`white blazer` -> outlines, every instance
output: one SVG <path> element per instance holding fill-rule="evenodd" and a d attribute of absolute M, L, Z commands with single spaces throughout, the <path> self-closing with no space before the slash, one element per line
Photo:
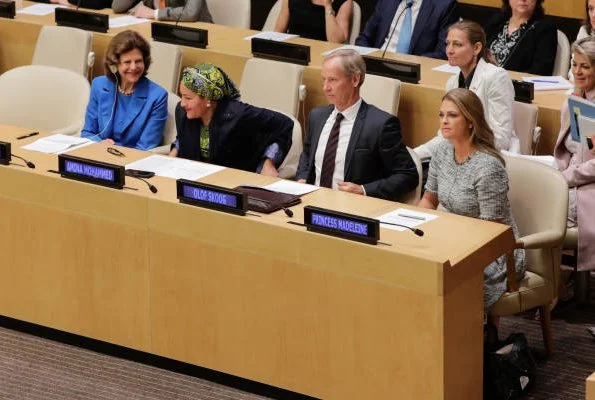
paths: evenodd
<path fill-rule="evenodd" d="M 469 89 L 477 95 L 482 103 L 487 122 L 494 132 L 496 148 L 520 154 L 520 142 L 514 131 L 513 115 L 514 93 L 514 88 L 506 70 L 480 59 L 476 67 Z M 438 130 L 438 135 L 426 143 L 414 148 L 422 160 L 430 159 L 437 145 L 443 140 L 441 132 Z M 447 92 L 458 87 L 459 74 L 454 74 L 447 82 L 445 88 Z"/>

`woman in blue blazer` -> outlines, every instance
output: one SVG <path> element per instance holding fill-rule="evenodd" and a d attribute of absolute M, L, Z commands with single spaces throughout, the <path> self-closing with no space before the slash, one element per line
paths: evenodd
<path fill-rule="evenodd" d="M 91 93 L 86 112 L 85 124 L 80 136 L 98 141 L 103 140 L 110 144 L 146 150 L 153 148 L 161 144 L 167 116 L 167 91 L 145 77 L 151 62 L 150 47 L 146 40 L 134 31 L 127 30 L 116 35 L 111 41 L 106 52 L 105 61 L 106 75 L 94 79 L 91 86 Z"/>

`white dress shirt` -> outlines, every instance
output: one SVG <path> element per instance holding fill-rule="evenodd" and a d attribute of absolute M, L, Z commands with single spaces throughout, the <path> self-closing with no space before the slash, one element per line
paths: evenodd
<path fill-rule="evenodd" d="M 335 160 L 335 167 L 332 182 L 332 188 L 337 190 L 337 183 L 344 181 L 345 162 L 346 154 L 354 124 L 357 115 L 362 102 L 361 97 L 358 101 L 341 113 L 344 117 L 340 124 L 339 138 Z M 325 151 L 331 130 L 335 122 L 338 112 L 336 106 L 328 118 L 321 132 L 315 156 L 315 184 L 320 187 L 320 178 Z"/>
<path fill-rule="evenodd" d="M 385 49 L 391 32 L 394 30 L 397 19 L 401 13 L 403 14 L 400 18 L 397 26 L 392 36 L 389 44 L 387 50 L 389 51 L 396 52 L 397 45 L 400 35 L 402 25 L 405 17 L 406 11 L 404 12 L 406 5 L 406 0 L 402 0 L 397 9 L 394 16 L 386 38 L 382 47 L 382 49 Z M 412 10 L 412 35 L 414 30 L 416 22 L 419 12 L 423 0 L 413 0 Z"/>

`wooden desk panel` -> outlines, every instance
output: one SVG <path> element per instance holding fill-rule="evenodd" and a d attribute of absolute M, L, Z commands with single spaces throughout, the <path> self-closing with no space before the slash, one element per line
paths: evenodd
<path fill-rule="evenodd" d="M 595 373 L 592 373 L 586 380 L 586 400 L 595 400 Z"/>
<path fill-rule="evenodd" d="M 556 1 L 548 1 L 544 2 L 544 8 L 547 15 L 559 16 L 562 17 L 582 19 L 585 17 L 585 0 L 574 0 L 562 1 L 558 0 Z M 460 3 L 477 5 L 493 7 L 498 9 L 502 7 L 502 0 L 459 0 Z"/>

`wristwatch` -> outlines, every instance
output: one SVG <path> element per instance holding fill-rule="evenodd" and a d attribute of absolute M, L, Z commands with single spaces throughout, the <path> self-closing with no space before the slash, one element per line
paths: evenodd
<path fill-rule="evenodd" d="M 326 10 L 326 15 L 329 15 L 334 17 L 336 15 L 335 11 L 331 8 L 332 9 Z"/>

